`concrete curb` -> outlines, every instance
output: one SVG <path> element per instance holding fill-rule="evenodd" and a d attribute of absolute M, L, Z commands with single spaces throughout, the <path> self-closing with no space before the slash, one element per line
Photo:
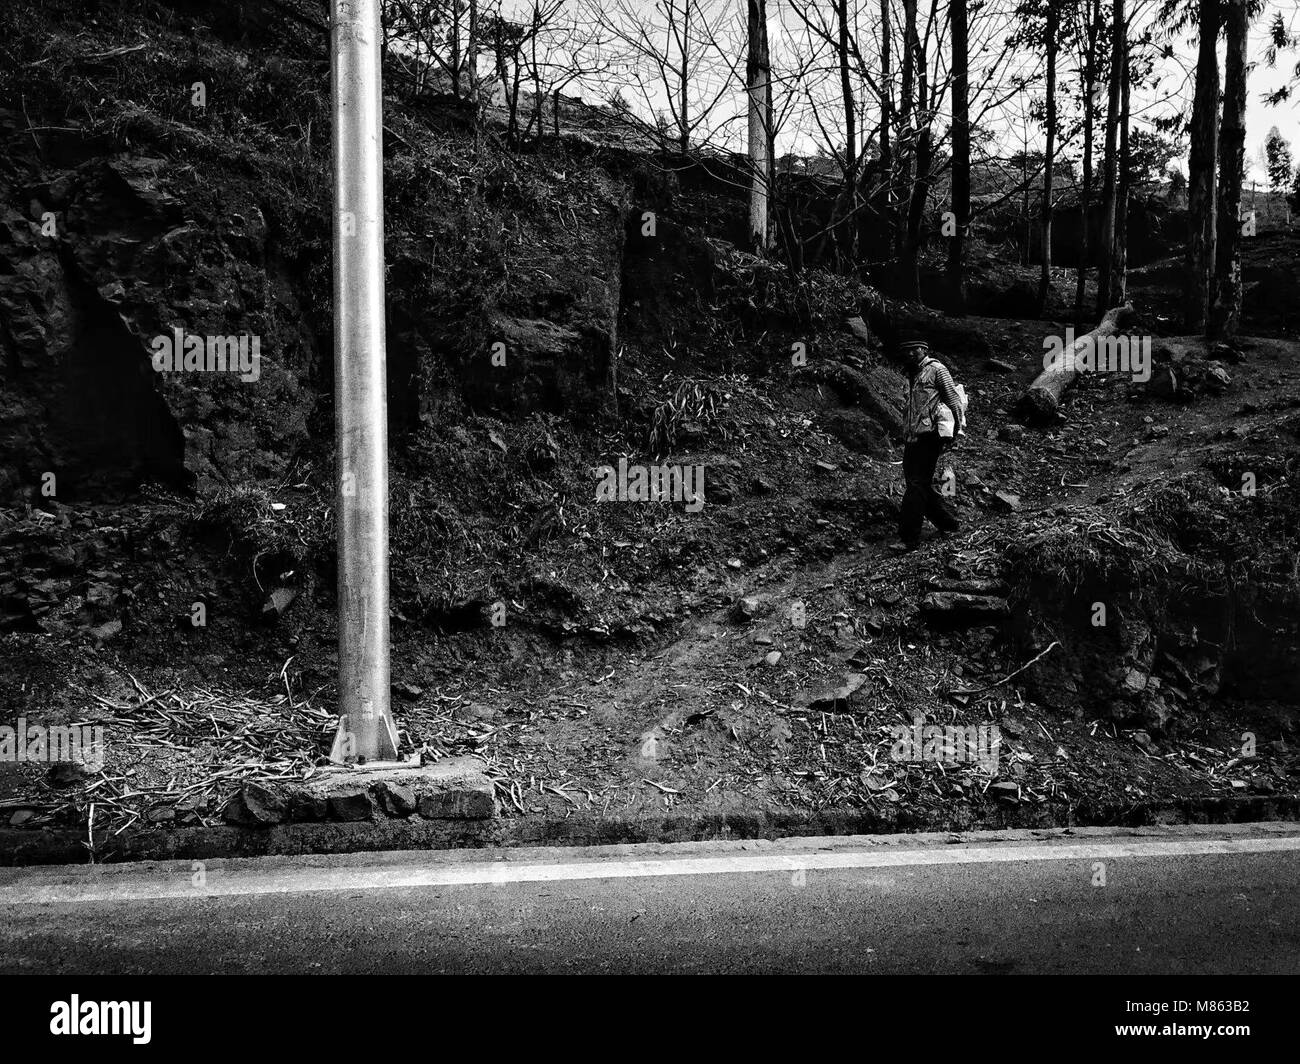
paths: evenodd
<path fill-rule="evenodd" d="M 558 819 L 524 817 L 484 820 L 420 819 L 285 824 L 262 828 L 218 826 L 186 828 L 147 828 L 113 837 L 96 847 L 96 862 L 184 860 L 486 847 L 572 846 L 930 832 L 1071 827 L 1122 827 L 1300 821 L 1300 795 L 1189 799 L 1150 805 L 961 808 L 923 817 L 905 812 L 887 815 L 867 810 L 783 810 L 628 818 L 579 815 Z M 87 864 L 86 835 L 73 831 L 0 829 L 0 866 Z"/>

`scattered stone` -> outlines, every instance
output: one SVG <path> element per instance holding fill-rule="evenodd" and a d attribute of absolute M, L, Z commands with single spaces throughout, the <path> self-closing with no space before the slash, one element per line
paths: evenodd
<path fill-rule="evenodd" d="M 258 783 L 248 782 L 230 800 L 223 811 L 223 816 L 226 821 L 237 825 L 255 827 L 268 827 L 284 821 L 288 810 L 288 803 L 284 796 Z"/>
<path fill-rule="evenodd" d="M 774 650 L 767 653 L 764 658 L 765 664 L 770 667 L 775 667 L 781 660 L 783 654 L 779 651 Z"/>
<path fill-rule="evenodd" d="M 309 792 L 305 786 L 292 786 L 284 789 L 289 809 L 289 820 L 305 822 L 319 822 L 328 819 L 329 809 L 327 800 Z"/>
<path fill-rule="evenodd" d="M 1019 495 L 1004 491 L 998 491 L 993 494 L 995 499 L 1000 504 L 1000 508 L 1008 512 L 1014 512 L 1019 511 L 1021 505 Z"/>
<path fill-rule="evenodd" d="M 1124 692 L 1133 695 L 1141 694 L 1147 687 L 1147 674 L 1136 668 L 1129 668 L 1123 677 L 1122 686 Z"/>
<path fill-rule="evenodd" d="M 747 622 L 757 616 L 761 608 L 761 601 L 758 596 L 749 595 L 740 598 L 734 605 L 732 611 L 732 616 L 736 621 Z"/>
<path fill-rule="evenodd" d="M 1135 743 L 1145 751 L 1150 752 L 1154 750 L 1154 743 L 1150 734 L 1144 730 L 1140 729 L 1131 733 L 1131 737 Z"/>
<path fill-rule="evenodd" d="M 1020 785 L 1013 781 L 999 781 L 991 784 L 988 789 L 989 793 L 1000 800 L 1018 802 L 1020 797 Z"/>
<path fill-rule="evenodd" d="M 845 712 L 849 710 L 851 701 L 869 682 L 865 673 L 849 673 L 843 684 L 835 688 L 823 691 L 811 697 L 806 703 L 808 708 L 815 711 L 832 712 Z"/>
<path fill-rule="evenodd" d="M 386 781 L 378 785 L 379 798 L 387 815 L 398 817 L 407 817 L 412 815 L 417 811 L 418 801 L 413 789 L 408 786 L 392 782 Z"/>
<path fill-rule="evenodd" d="M 89 585 L 85 598 L 86 603 L 91 606 L 106 609 L 111 608 L 117 598 L 117 592 L 108 583 L 96 582 Z"/>
<path fill-rule="evenodd" d="M 358 789 L 330 796 L 327 800 L 329 812 L 335 819 L 352 822 L 372 819 L 374 814 L 374 803 L 370 794 L 363 786 Z"/>
<path fill-rule="evenodd" d="M 263 615 L 272 614 L 277 618 L 283 615 L 297 598 L 299 593 L 297 589 L 280 587 L 271 591 L 264 604 L 262 611 Z"/>
<path fill-rule="evenodd" d="M 743 568 L 743 562 L 737 558 L 730 558 L 726 563 L 728 567 L 734 570 L 738 570 Z"/>
<path fill-rule="evenodd" d="M 103 624 L 89 629 L 89 634 L 98 642 L 105 642 L 111 640 L 121 633 L 123 626 L 121 621 L 114 619 Z"/>
<path fill-rule="evenodd" d="M 1211 391 L 1221 391 L 1231 386 L 1232 378 L 1223 364 L 1217 361 L 1211 361 L 1206 364 L 1205 371 L 1205 384 Z"/>
<path fill-rule="evenodd" d="M 28 821 L 32 819 L 35 814 L 33 810 L 29 809 L 20 809 L 12 814 L 9 820 L 10 827 L 20 827 Z"/>
<path fill-rule="evenodd" d="M 1017 717 L 1010 715 L 1004 715 L 999 720 L 999 730 L 1010 738 L 1022 738 L 1029 730 L 1029 725 Z"/>
<path fill-rule="evenodd" d="M 482 771 L 481 761 L 470 757 L 454 757 L 420 768 L 411 784 L 418 796 L 418 811 L 422 817 L 434 819 L 487 819 L 496 816 L 497 808 L 494 784 Z"/>
<path fill-rule="evenodd" d="M 753 643 L 760 646 L 772 646 L 774 641 L 771 636 L 764 634 L 758 634 L 753 637 Z"/>
<path fill-rule="evenodd" d="M 176 818 L 176 811 L 173 806 L 165 805 L 157 805 L 150 808 L 145 815 L 146 819 L 151 823 L 159 823 L 170 822 Z"/>
<path fill-rule="evenodd" d="M 814 465 L 815 471 L 824 474 L 830 474 L 836 472 L 839 468 L 838 464 L 827 462 L 823 460 L 817 460 Z"/>
<path fill-rule="evenodd" d="M 424 693 L 423 688 L 406 681 L 402 681 L 391 685 L 392 692 L 405 701 L 413 702 L 418 700 Z"/>
<path fill-rule="evenodd" d="M 762 496 L 774 494 L 776 489 L 772 482 L 764 477 L 759 476 L 752 479 L 750 485 L 750 489 L 753 494 Z"/>
<path fill-rule="evenodd" d="M 986 372 L 990 372 L 1013 373 L 1018 372 L 1018 368 L 1014 365 L 1006 361 L 994 358 L 986 359 L 985 366 Z"/>
<path fill-rule="evenodd" d="M 922 601 L 921 610 L 932 621 L 941 621 L 953 623 L 984 624 L 1000 622 L 1008 616 L 1010 611 L 1006 600 L 992 595 L 972 594 L 955 591 L 936 591 L 926 595 Z"/>
<path fill-rule="evenodd" d="M 1024 426 L 1017 424 L 1009 424 L 1003 426 L 998 433 L 998 438 L 1004 442 L 1017 443 L 1021 442 L 1025 435 L 1025 430 Z"/>

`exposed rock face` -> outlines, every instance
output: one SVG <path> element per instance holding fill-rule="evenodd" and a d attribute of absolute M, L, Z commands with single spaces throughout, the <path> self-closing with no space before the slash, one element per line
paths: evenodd
<path fill-rule="evenodd" d="M 0 179 L 0 201 L 27 201 L 27 216 L 6 206 L 0 221 L 0 496 L 25 497 L 42 486 L 42 474 L 54 472 L 59 498 L 113 496 L 151 479 L 176 486 L 204 487 L 281 475 L 307 435 L 306 419 L 316 400 L 310 384 L 318 349 L 284 272 L 268 258 L 266 225 L 252 196 L 228 184 L 216 203 L 198 195 L 183 167 L 164 159 L 97 156 L 44 181 L 17 190 Z M 177 338 L 177 330 L 203 344 L 205 366 L 215 337 L 223 356 L 229 349 L 224 338 L 244 341 L 246 374 L 233 370 L 158 372 L 153 363 L 155 337 Z"/>
<path fill-rule="evenodd" d="M 308 446 L 329 447 L 330 421 L 311 416 L 332 382 L 327 243 L 315 243 L 294 260 L 259 209 L 257 185 L 239 175 L 206 173 L 174 159 L 113 153 L 98 142 L 74 136 L 61 152 L 74 166 L 56 173 L 47 160 L 24 159 L 29 182 L 0 180 L 0 319 L 0 500 L 36 495 L 46 473 L 55 473 L 58 499 L 118 498 L 148 481 L 199 489 L 281 478 L 295 456 Z M 388 345 L 390 424 L 396 435 L 417 424 L 435 398 L 457 390 L 473 405 L 511 413 L 594 410 L 610 396 L 618 330 L 626 204 L 624 187 L 599 170 L 582 175 L 580 212 L 514 212 L 518 238 L 497 234 L 510 283 L 451 306 L 424 296 L 439 255 L 391 225 Z M 162 342 L 201 344 L 203 372 L 191 362 L 160 373 L 154 359 Z M 12 113 L 0 112 L 0 134 L 17 129 Z M 231 354 L 225 370 L 211 356 Z"/>
<path fill-rule="evenodd" d="M 626 190 L 598 168 L 585 173 L 573 190 L 581 205 L 560 217 L 554 210 L 517 219 L 523 235 L 501 251 L 511 278 L 509 288 L 486 296 L 468 314 L 466 337 L 444 341 L 448 363 L 459 370 L 461 387 L 470 404 L 519 416 L 541 411 L 573 413 L 597 408 L 613 395 L 614 363 L 618 345 Z"/>

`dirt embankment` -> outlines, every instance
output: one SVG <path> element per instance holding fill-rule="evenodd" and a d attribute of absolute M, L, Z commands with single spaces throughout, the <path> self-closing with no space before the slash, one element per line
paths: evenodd
<path fill-rule="evenodd" d="M 1295 791 L 1298 349 L 1289 341 L 1254 339 L 1227 354 L 1165 340 L 1148 384 L 1104 373 L 1082 379 L 1055 425 L 1025 428 L 1013 413 L 1060 323 L 912 312 L 972 394 L 971 438 L 945 460 L 943 482 L 967 527 L 908 556 L 890 551 L 900 489 L 897 412 L 902 380 L 881 361 L 877 335 L 844 328 L 845 315 L 878 305 L 876 295 L 843 278 L 754 260 L 720 238 L 734 202 L 585 132 L 531 155 L 506 154 L 489 136 L 477 155 L 456 123 L 393 100 L 387 114 L 395 703 L 404 752 L 481 757 L 507 818 L 864 811 L 896 825 L 980 822 L 1013 808 L 1065 822 L 1089 809 L 1137 810 L 1177 799 Z M 7 718 L 102 724 L 110 741 L 103 771 L 46 773 L 41 765 L 0 765 L 0 799 L 15 825 L 88 826 L 102 848 L 120 827 L 215 823 L 241 784 L 289 782 L 317 770 L 332 734 L 335 657 L 327 255 L 321 44 L 308 27 L 285 25 L 276 50 L 163 17 L 167 4 L 115 6 L 94 40 L 69 33 L 74 7 L 53 2 L 36 23 L 0 23 L 26 77 L 45 79 L 48 134 L 31 136 L 8 77 L 0 81 L 0 132 L 12 150 L 0 176 L 3 340 L 0 475 L 11 506 L 0 512 L 0 702 Z M 177 326 L 194 333 L 261 337 L 260 379 L 154 372 L 149 344 Z M 702 467 L 705 500 L 599 502 L 598 467 Z M 997 758 L 945 757 L 897 746 L 915 725 L 1000 730 Z M 225 87 L 201 113 L 158 89 L 200 78 Z M 102 54 L 135 45 L 142 25 L 150 31 L 149 61 Z"/>

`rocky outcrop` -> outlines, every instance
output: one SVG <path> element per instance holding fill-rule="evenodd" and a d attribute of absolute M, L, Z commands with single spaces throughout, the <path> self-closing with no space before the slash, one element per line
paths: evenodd
<path fill-rule="evenodd" d="M 10 499 L 38 494 L 52 473 L 55 498 L 111 497 L 153 480 L 173 486 L 205 487 L 280 476 L 307 436 L 307 417 L 316 401 L 311 381 L 318 348 L 285 274 L 268 254 L 266 224 L 252 195 L 227 184 L 218 200 L 206 197 L 175 162 L 153 157 L 100 156 L 21 188 L 0 182 L 0 429 L 0 495 Z M 189 357 L 159 372 L 154 359 L 162 343 L 178 344 Z"/>

